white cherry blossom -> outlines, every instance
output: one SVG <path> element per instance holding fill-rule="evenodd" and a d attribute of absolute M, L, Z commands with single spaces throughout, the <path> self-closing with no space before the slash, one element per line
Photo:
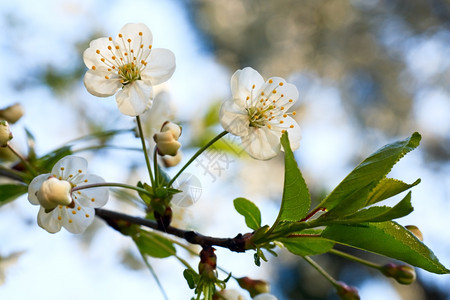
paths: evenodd
<path fill-rule="evenodd" d="M 116 38 L 108 37 L 99 38 L 91 42 L 89 48 L 84 51 L 83 57 L 85 64 L 89 69 L 85 75 L 84 83 L 88 91 L 92 94 L 99 97 L 107 97 L 116 94 L 116 102 L 121 113 L 130 116 L 136 116 L 142 114 L 152 106 L 153 94 L 153 86 L 167 81 L 172 75 L 175 69 L 175 56 L 170 50 L 159 48 L 153 49 L 152 44 L 153 40 L 152 33 L 144 23 L 130 23 L 121 28 Z"/>
<path fill-rule="evenodd" d="M 263 78 L 257 71 L 249 67 L 234 72 L 231 81 L 232 98 L 223 103 L 220 112 L 220 120 L 224 129 L 231 133 L 240 137 L 244 148 L 249 155 L 257 159 L 266 160 L 275 156 L 281 151 L 280 139 L 281 135 L 287 131 L 292 150 L 296 150 L 300 146 L 301 132 L 300 127 L 290 115 L 295 115 L 295 112 L 287 112 L 298 99 L 298 91 L 295 85 L 286 82 L 283 78 L 277 77 L 270 78 L 265 82 Z"/>
<path fill-rule="evenodd" d="M 87 167 L 87 161 L 83 158 L 75 156 L 66 156 L 57 162 L 52 169 L 51 173 L 39 175 L 33 179 L 28 188 L 28 199 L 31 204 L 36 205 L 40 205 L 37 220 L 39 226 L 51 233 L 56 233 L 63 227 L 72 233 L 81 233 L 92 223 L 95 213 L 95 209 L 106 204 L 109 194 L 108 189 L 103 187 L 91 188 L 73 191 L 73 188 L 91 184 L 102 183 L 104 182 L 103 178 L 92 174 L 86 173 Z"/>

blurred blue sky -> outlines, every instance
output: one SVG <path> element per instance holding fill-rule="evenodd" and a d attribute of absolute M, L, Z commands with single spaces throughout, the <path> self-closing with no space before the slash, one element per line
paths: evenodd
<path fill-rule="evenodd" d="M 118 114 L 114 98 L 98 99 L 85 90 L 81 80 L 67 91 L 56 93 L 35 78 L 38 71 L 50 66 L 58 70 L 71 70 L 80 64 L 81 56 L 77 45 L 93 35 L 112 36 L 127 22 L 143 22 L 153 31 L 154 47 L 171 49 L 178 59 L 175 74 L 161 89 L 167 89 L 177 109 L 177 119 L 188 120 L 195 118 L 212 100 L 225 99 L 230 95 L 229 81 L 233 72 L 219 64 L 191 23 L 184 6 L 177 1 L 136 1 L 42 0 L 37 2 L 18 0 L 0 2 L 2 34 L 0 38 L 0 88 L 3 92 L 0 98 L 0 107 L 18 102 L 24 105 L 27 115 L 13 128 L 17 147 L 25 149 L 23 127 L 30 128 L 36 137 L 38 153 L 43 154 L 86 132 L 83 122 L 75 112 L 74 106 L 84 108 L 87 114 L 107 123 L 109 128 L 132 128 L 133 120 Z M 17 263 L 6 270 L 6 283 L 0 287 L 0 299 L 139 299 L 163 299 L 148 270 L 132 270 L 123 265 L 119 259 L 130 247 L 136 255 L 132 241 L 105 227 L 91 237 L 74 236 L 64 231 L 52 236 L 34 224 L 37 210 L 23 197 L 14 203 L 0 208 L 0 255 L 5 256 L 16 251 L 25 251 Z M 287 79 L 298 84 L 303 105 L 302 119 L 298 119 L 303 131 L 302 147 L 295 153 L 300 165 L 309 182 L 321 182 L 330 189 L 340 182 L 355 165 L 348 162 L 356 156 L 364 157 L 377 149 L 365 146 L 359 139 L 355 125 L 347 115 L 335 84 L 300 70 Z M 201 201 L 186 210 L 189 225 L 206 234 L 229 236 L 246 231 L 244 222 L 232 209 L 232 199 L 243 195 L 257 202 L 263 212 L 263 223 L 271 223 L 276 215 L 276 204 L 266 199 L 260 187 L 242 185 L 231 189 L 218 189 L 221 183 L 234 183 L 244 176 L 252 176 L 251 182 L 266 182 L 267 190 L 282 179 L 280 169 L 267 162 L 245 162 L 239 167 L 234 165 L 214 184 L 199 168 L 190 170 L 199 177 L 204 188 Z M 422 230 L 426 243 L 446 266 L 450 268 L 450 220 L 447 215 L 450 210 L 450 166 L 448 162 L 436 170 L 420 148 L 403 158 L 390 175 L 410 183 L 421 177 L 423 182 L 412 190 L 414 213 L 398 221 L 404 225 L 415 224 Z M 422 133 L 425 142 L 432 136 L 450 137 L 450 99 L 448 90 L 428 88 L 416 93 L 412 118 L 416 120 L 416 129 Z M 448 35 L 437 36 L 411 41 L 409 49 L 403 49 L 408 66 L 419 82 L 425 82 L 450 66 Z M 129 174 L 122 170 L 134 164 L 144 165 L 139 153 L 129 154 L 121 151 L 106 154 L 102 159 L 83 153 L 87 158 L 91 158 L 90 170 L 110 181 L 126 180 Z M 173 259 L 152 260 L 170 299 L 186 299 L 191 293 L 181 274 L 182 267 Z M 237 254 L 218 249 L 219 264 L 237 276 L 251 275 L 270 279 L 270 263 L 258 268 L 253 265 L 252 253 Z M 361 288 L 362 299 L 388 299 L 400 299 L 391 287 L 382 281 L 364 284 Z M 450 276 L 440 276 L 418 271 L 429 283 L 449 288 Z M 379 147 L 390 141 L 375 130 L 371 132 Z M 115 143 L 128 143 L 132 146 L 139 145 L 133 137 L 122 137 Z M 135 211 L 121 203 L 111 203 L 109 208 Z M 216 212 L 230 211 L 225 214 L 214 215 L 210 211 L 213 207 Z M 308 84 L 308 93 L 302 93 L 302 84 Z M 278 193 L 281 186 L 274 185 L 274 194 Z M 278 74 L 262 74 L 267 78 Z M 140 166 L 137 171 L 146 176 Z M 208 228 L 199 227 L 205 221 Z M 396 42 L 386 39 L 387 44 Z"/>

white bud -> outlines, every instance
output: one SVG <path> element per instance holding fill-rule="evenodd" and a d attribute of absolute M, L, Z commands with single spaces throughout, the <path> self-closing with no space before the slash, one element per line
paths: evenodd
<path fill-rule="evenodd" d="M 169 121 L 167 121 L 163 123 L 163 124 L 160 131 L 163 132 L 171 132 L 174 139 L 179 140 L 177 139 L 181 136 L 182 130 L 182 128 L 178 125 Z"/>
<path fill-rule="evenodd" d="M 153 137 L 157 145 L 158 150 L 158 154 L 162 156 L 165 155 L 176 156 L 179 148 L 182 146 L 178 141 L 178 139 L 181 134 L 181 127 L 176 124 L 172 123 L 173 122 L 166 121 L 162 126 L 160 133 L 156 133 Z"/>
<path fill-rule="evenodd" d="M 69 182 L 64 180 L 60 180 L 54 177 L 50 177 L 50 178 L 44 181 L 39 189 L 36 194 L 38 200 L 41 206 L 48 210 L 54 209 L 57 205 L 64 205 L 66 206 L 72 204 L 71 192 L 72 186 Z"/>
<path fill-rule="evenodd" d="M 16 122 L 23 116 L 24 112 L 21 104 L 17 103 L 0 110 L 0 118 L 5 120 L 12 124 Z"/>
<path fill-rule="evenodd" d="M 0 120 L 0 147 L 5 147 L 7 146 L 9 141 L 13 138 L 13 136 L 10 130 L 9 125 L 7 121 L 2 120 L 1 122 Z"/>
<path fill-rule="evenodd" d="M 175 156 L 166 155 L 162 157 L 162 160 L 165 167 L 172 167 L 177 165 L 181 162 L 182 158 L 182 152 L 180 151 L 179 150 Z"/>

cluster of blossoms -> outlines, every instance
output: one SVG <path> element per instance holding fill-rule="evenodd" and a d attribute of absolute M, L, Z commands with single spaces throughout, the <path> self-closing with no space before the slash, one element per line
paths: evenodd
<path fill-rule="evenodd" d="M 117 105 L 121 113 L 130 116 L 140 116 L 153 106 L 153 86 L 166 81 L 171 77 L 175 69 L 175 57 L 170 50 L 152 47 L 153 37 L 151 32 L 145 24 L 130 24 L 123 26 L 116 38 L 106 37 L 93 40 L 83 54 L 84 62 L 89 69 L 85 74 L 84 83 L 88 91 L 95 96 L 106 97 L 116 94 Z M 278 77 L 271 77 L 267 81 L 254 69 L 247 67 L 234 73 L 231 79 L 231 87 L 232 97 L 223 103 L 220 110 L 220 122 L 225 130 L 241 138 L 243 147 L 248 154 L 256 159 L 265 160 L 275 156 L 281 151 L 280 138 L 284 132 L 288 132 L 290 143 L 293 150 L 298 149 L 301 136 L 300 128 L 292 117 L 296 112 L 287 112 L 298 99 L 298 92 L 295 86 Z M 99 176 L 85 174 L 87 163 L 84 159 L 77 157 L 66 157 L 57 163 L 50 174 L 43 174 L 36 177 L 29 186 L 29 201 L 33 204 L 41 206 L 38 216 L 38 224 L 49 232 L 58 232 L 62 226 L 71 232 L 80 233 L 93 221 L 94 207 L 100 207 L 106 203 L 108 196 L 106 188 L 89 187 L 81 191 L 80 187 L 87 184 L 96 184 L 104 182 Z M 181 134 L 181 127 L 167 120 L 153 137 L 156 147 L 166 166 L 173 166 L 181 162 L 181 145 L 178 140 Z M 7 122 L 3 120 L 0 126 L 0 145 L 5 146 L 12 137 Z"/>
<path fill-rule="evenodd" d="M 84 85 L 93 96 L 104 97 L 115 95 L 118 108 L 123 115 L 136 117 L 139 123 L 139 116 L 152 109 L 154 94 L 152 87 L 168 80 L 175 70 L 175 55 L 168 49 L 153 48 L 153 39 L 151 31 L 143 24 L 126 24 L 115 38 L 105 37 L 93 40 L 83 54 L 84 62 L 89 69 L 84 76 Z M 293 151 L 298 148 L 301 135 L 300 128 L 291 116 L 296 112 L 288 112 L 297 100 L 298 92 L 295 86 L 278 77 L 271 77 L 267 81 L 254 69 L 247 67 L 234 73 L 231 80 L 232 97 L 223 103 L 220 110 L 220 121 L 225 131 L 240 137 L 245 151 L 254 158 L 264 160 L 274 157 L 281 151 L 280 136 L 287 131 Z M 31 204 L 40 206 L 37 219 L 40 226 L 51 233 L 56 233 L 63 227 L 73 233 L 81 233 L 93 222 L 96 208 L 102 207 L 108 200 L 108 185 L 101 177 L 86 173 L 88 163 L 84 158 L 73 156 L 66 156 L 54 165 L 50 173 L 39 175 L 32 180 L 28 189 L 28 199 Z M 164 119 L 161 129 L 153 134 L 153 142 L 158 153 L 167 167 L 177 165 L 181 160 L 180 141 L 181 127 Z M 6 146 L 12 137 L 7 122 L 3 120 L 0 124 L 0 146 Z M 159 118 L 168 113 L 159 111 L 167 109 L 167 105 L 156 105 L 151 115 L 160 122 Z M 227 299 L 243 299 L 242 296 L 224 289 L 220 297 Z M 263 290 L 254 299 L 277 299 Z M 177 174 L 165 188 L 172 188 L 171 184 L 176 182 Z M 146 152 L 142 129 L 139 127 L 144 149 Z M 146 156 L 149 170 L 151 174 L 148 157 Z"/>

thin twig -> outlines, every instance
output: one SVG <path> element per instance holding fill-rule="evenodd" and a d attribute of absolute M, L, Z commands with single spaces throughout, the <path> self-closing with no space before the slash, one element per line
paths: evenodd
<path fill-rule="evenodd" d="M 225 248 L 235 252 L 245 252 L 245 238 L 242 234 L 238 234 L 235 238 L 221 238 L 206 236 L 193 231 L 184 230 L 171 226 L 167 226 L 163 232 L 179 237 L 192 244 L 197 244 L 203 247 L 207 247 L 216 246 Z M 96 208 L 96 215 L 104 220 L 112 227 L 120 231 L 120 229 L 117 224 L 117 221 L 123 221 L 151 228 L 155 230 L 160 230 L 156 221 L 146 219 L 132 216 L 108 210 Z"/>

